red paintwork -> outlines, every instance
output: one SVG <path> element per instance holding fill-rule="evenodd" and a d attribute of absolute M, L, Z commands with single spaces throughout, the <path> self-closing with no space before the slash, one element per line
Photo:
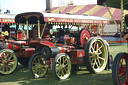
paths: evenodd
<path fill-rule="evenodd" d="M 81 46 L 83 46 L 85 42 L 88 42 L 86 41 L 90 38 L 90 34 L 88 30 L 82 30 L 81 35 L 80 33 L 80 38 Z"/>
<path fill-rule="evenodd" d="M 4 48 L 9 49 L 11 49 L 15 51 L 19 49 L 21 47 L 13 44 L 7 43 L 6 42 L 6 47 Z"/>
<path fill-rule="evenodd" d="M 9 43 L 16 45 L 19 45 L 24 44 L 22 45 L 28 46 L 28 43 L 25 41 L 18 41 L 12 40 L 8 40 L 8 44 Z"/>
<path fill-rule="evenodd" d="M 0 23 L 15 23 L 15 20 L 13 19 L 1 18 L 0 19 Z"/>
<path fill-rule="evenodd" d="M 75 38 L 73 37 L 71 37 L 70 42 L 71 44 L 75 44 Z"/>
<path fill-rule="evenodd" d="M 69 41 L 70 40 L 70 36 L 68 35 L 64 35 L 64 39 L 65 41 Z"/>
<path fill-rule="evenodd" d="M 69 53 L 69 56 L 70 54 L 72 64 L 83 64 L 85 61 L 85 53 L 83 49 L 79 50 L 74 50 Z"/>
<path fill-rule="evenodd" d="M 69 49 L 67 49 L 64 47 L 57 47 L 60 49 L 60 53 L 64 53 Z"/>
<path fill-rule="evenodd" d="M 108 24 L 109 22 L 105 20 L 93 20 L 85 19 L 87 20 L 83 19 L 73 19 L 69 18 L 71 19 L 67 18 L 61 18 L 57 17 L 59 18 L 53 17 L 44 17 L 44 20 L 47 22 L 56 22 L 63 23 L 61 22 L 66 23 L 80 23 L 93 24 Z"/>
<path fill-rule="evenodd" d="M 57 47 L 54 45 L 55 44 L 49 41 L 41 41 L 41 44 L 51 47 Z"/>
<path fill-rule="evenodd" d="M 84 50 L 77 50 L 77 60 L 78 64 L 81 64 L 85 62 L 85 54 Z"/>
<path fill-rule="evenodd" d="M 0 36 L 0 38 L 1 38 L 5 40 L 6 39 L 2 36 Z"/>
<path fill-rule="evenodd" d="M 35 53 L 35 49 L 33 48 L 21 48 L 19 52 L 17 53 L 18 57 L 23 58 L 30 57 Z"/>

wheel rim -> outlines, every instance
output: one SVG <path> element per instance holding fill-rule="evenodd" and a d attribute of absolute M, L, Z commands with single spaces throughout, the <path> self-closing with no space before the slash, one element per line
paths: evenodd
<path fill-rule="evenodd" d="M 16 55 L 12 52 L 8 51 L 3 51 L 5 52 L 0 53 L 0 73 L 3 74 L 10 74 L 11 73 L 16 69 L 17 63 L 18 62 L 17 59 Z"/>
<path fill-rule="evenodd" d="M 128 57 L 126 56 L 122 56 L 119 62 L 118 67 L 118 78 L 121 85 L 127 85 L 128 83 Z"/>
<path fill-rule="evenodd" d="M 37 56 L 33 59 L 32 66 L 32 70 L 35 78 L 44 77 L 47 72 L 48 68 L 48 65 L 46 60 L 41 54 L 39 55 L 35 55 Z"/>
<path fill-rule="evenodd" d="M 65 79 L 69 77 L 71 69 L 71 64 L 70 59 L 65 55 L 60 56 L 57 60 L 56 65 L 55 63 L 56 68 L 55 66 L 56 73 L 59 79 Z"/>
<path fill-rule="evenodd" d="M 94 72 L 100 72 L 104 70 L 106 66 L 107 62 L 107 58 L 108 54 L 107 53 L 107 49 L 105 44 L 101 39 L 97 39 L 92 43 L 91 48 L 89 53 L 90 55 L 90 60 L 92 68 L 96 71 Z"/>

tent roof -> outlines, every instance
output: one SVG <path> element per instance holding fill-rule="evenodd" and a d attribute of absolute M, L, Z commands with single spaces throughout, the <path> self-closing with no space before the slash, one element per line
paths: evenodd
<path fill-rule="evenodd" d="M 89 5 L 82 5 L 70 6 L 56 7 L 55 7 L 51 10 L 54 10 L 51 12 L 55 13 L 59 13 L 64 14 L 68 13 L 69 14 L 80 15 L 95 16 L 104 17 L 109 19 L 112 20 L 112 18 L 109 13 L 106 7 L 104 6 L 93 4 Z M 110 11 L 114 17 L 115 20 L 121 20 L 121 9 L 114 8 L 110 7 L 108 7 Z M 128 14 L 128 10 L 124 10 L 124 14 Z"/>
<path fill-rule="evenodd" d="M 29 23 L 33 24 L 37 24 L 37 17 L 39 18 L 40 22 L 40 23 L 49 22 L 53 22 L 68 23 L 85 23 L 90 24 L 88 23 L 93 24 L 98 24 L 96 23 L 105 24 L 109 23 L 109 19 L 101 17 L 94 16 L 90 16 L 76 15 L 59 14 L 51 13 L 34 12 L 27 12 L 25 13 L 17 14 L 15 18 L 16 23 L 26 23 L 26 20 L 25 15 L 28 19 Z"/>
<path fill-rule="evenodd" d="M 15 23 L 14 17 L 15 19 L 15 14 L 0 14 L 0 23 Z"/>

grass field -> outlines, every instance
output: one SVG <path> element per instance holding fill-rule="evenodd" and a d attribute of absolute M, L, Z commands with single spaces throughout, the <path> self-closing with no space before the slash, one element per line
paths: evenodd
<path fill-rule="evenodd" d="M 111 73 L 113 72 L 111 70 L 109 71 L 106 70 L 99 74 L 90 74 L 89 71 L 86 70 L 86 68 L 80 69 L 79 71 L 73 72 L 71 73 L 70 78 L 64 81 L 57 81 L 53 76 L 51 71 L 49 71 L 45 78 L 35 79 L 33 79 L 29 73 L 28 68 L 23 66 L 19 64 L 16 70 L 13 74 L 7 75 L 0 75 L 0 85 L 113 85 L 112 77 Z M 116 54 L 120 52 L 127 52 L 127 46 L 125 45 L 121 45 L 123 46 L 110 46 L 110 53 L 114 58 Z"/>

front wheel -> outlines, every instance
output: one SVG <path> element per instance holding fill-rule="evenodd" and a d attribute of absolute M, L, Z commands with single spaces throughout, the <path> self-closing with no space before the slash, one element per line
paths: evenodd
<path fill-rule="evenodd" d="M 14 72 L 18 64 L 18 62 L 16 54 L 14 53 L 15 52 L 9 49 L 4 49 L 0 51 L 0 74 L 4 74 L 5 75 L 10 74 Z"/>
<path fill-rule="evenodd" d="M 47 59 L 43 57 L 41 53 L 37 53 L 33 55 L 30 59 L 28 67 L 29 67 L 29 71 L 32 75 L 34 78 L 40 78 L 45 76 L 48 70 L 48 64 L 46 60 Z"/>
<path fill-rule="evenodd" d="M 52 68 L 53 75 L 55 76 L 57 80 L 63 80 L 67 79 L 70 75 L 71 71 L 71 63 L 70 58 L 67 54 L 63 53 L 60 53 L 56 55 L 53 61 Z"/>
<path fill-rule="evenodd" d="M 93 37 L 89 39 L 85 45 L 84 49 L 85 47 L 85 63 L 87 68 L 90 72 L 91 73 L 97 73 L 102 72 L 105 68 L 107 64 L 108 58 L 108 53 L 106 44 L 102 38 L 97 37 Z"/>
<path fill-rule="evenodd" d="M 126 53 L 118 53 L 115 58 L 113 64 L 112 71 L 112 75 L 113 81 L 115 85 L 128 85 L 128 54 Z"/>

